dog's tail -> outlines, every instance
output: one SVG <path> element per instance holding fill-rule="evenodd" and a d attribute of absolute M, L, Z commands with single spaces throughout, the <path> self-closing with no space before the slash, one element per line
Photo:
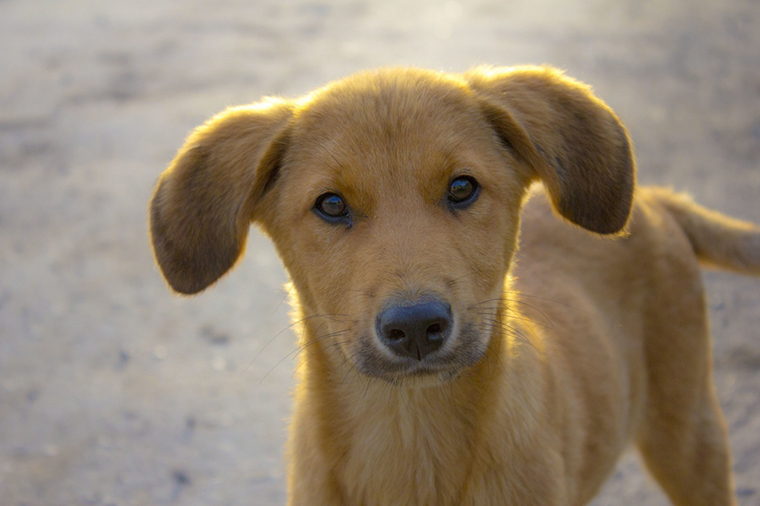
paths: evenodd
<path fill-rule="evenodd" d="M 760 275 L 760 227 L 751 223 L 735 219 L 698 205 L 688 195 L 675 193 L 670 190 L 662 188 L 653 188 L 651 195 L 672 215 L 688 237 L 700 262 L 709 266 L 736 271 L 740 273 Z"/>

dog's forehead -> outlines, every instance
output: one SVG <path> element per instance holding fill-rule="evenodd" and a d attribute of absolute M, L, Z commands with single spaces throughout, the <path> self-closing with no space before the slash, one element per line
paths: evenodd
<path fill-rule="evenodd" d="M 450 118 L 466 114 L 471 105 L 470 91 L 466 84 L 450 77 L 433 73 L 408 70 L 395 72 L 391 71 L 358 75 L 331 84 L 301 99 L 297 111 L 298 123 L 311 134 L 318 134 L 345 139 L 363 137 L 365 142 L 370 138 L 378 141 L 389 140 L 395 136 L 411 134 L 414 129 L 424 128 L 438 130 Z"/>
<path fill-rule="evenodd" d="M 482 130 L 483 118 L 466 83 L 450 77 L 430 72 L 408 71 L 389 71 L 356 76 L 319 90 L 301 101 L 296 113 L 292 135 L 297 161 L 319 172 L 330 174 L 352 186 L 419 180 L 425 167 L 439 167 L 442 174 L 452 162 L 453 150 L 480 128 Z M 423 173 L 435 179 L 435 170 Z"/>

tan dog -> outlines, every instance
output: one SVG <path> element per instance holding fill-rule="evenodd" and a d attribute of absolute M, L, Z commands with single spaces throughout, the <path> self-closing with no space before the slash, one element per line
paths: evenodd
<path fill-rule="evenodd" d="M 648 467 L 676 505 L 734 505 L 726 430 L 712 384 L 711 345 L 698 260 L 746 273 L 760 273 L 760 228 L 703 209 L 664 189 L 639 189 L 634 200 L 634 163 L 628 135 L 612 111 L 582 85 L 549 68 L 510 69 L 481 68 L 459 76 L 404 68 L 364 73 L 331 84 L 297 101 L 270 99 L 254 105 L 228 109 L 195 130 L 160 180 L 151 205 L 152 238 L 158 263 L 171 286 L 181 294 L 201 291 L 231 268 L 243 250 L 250 222 L 257 223 L 273 240 L 297 291 L 305 351 L 290 438 L 290 505 L 512 505 L 585 505 L 598 491 L 628 443 L 635 443 Z M 547 191 L 525 203 L 534 180 L 540 180 Z"/>

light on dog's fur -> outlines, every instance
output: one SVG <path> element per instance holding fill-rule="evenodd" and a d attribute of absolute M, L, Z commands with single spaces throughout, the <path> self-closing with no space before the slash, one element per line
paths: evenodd
<path fill-rule="evenodd" d="M 293 282 L 292 298 L 303 348 L 290 440 L 290 505 L 583 505 L 592 499 L 630 441 L 637 446 L 648 468 L 676 504 L 734 505 L 726 429 L 711 382 L 710 339 L 698 261 L 749 273 L 760 273 L 760 228 L 706 210 L 666 189 L 639 188 L 634 199 L 635 165 L 628 134 L 616 115 L 586 87 L 549 67 L 512 68 L 480 68 L 459 76 L 412 69 L 388 69 L 364 73 L 331 84 L 299 100 L 272 99 L 225 111 L 195 131 L 160 180 L 151 203 L 151 235 L 159 265 L 173 289 L 187 294 L 201 291 L 227 272 L 242 254 L 251 220 L 272 238 Z M 579 229 L 617 235 L 628 226 L 626 237 L 607 241 Z M 350 208 L 350 227 L 333 223 Z M 530 185 L 537 180 L 545 187 L 526 200 Z"/>

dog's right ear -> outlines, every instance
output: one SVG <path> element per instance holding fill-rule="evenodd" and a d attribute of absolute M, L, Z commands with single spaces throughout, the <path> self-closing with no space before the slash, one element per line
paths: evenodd
<path fill-rule="evenodd" d="M 255 217 L 256 204 L 276 179 L 279 163 L 286 149 L 288 126 L 293 111 L 289 102 L 271 99 L 259 104 L 230 108 L 212 118 L 193 132 L 159 180 L 150 205 L 150 232 L 156 259 L 167 281 L 175 291 L 185 294 L 197 293 L 214 282 L 232 267 L 243 251 L 250 224 Z"/>

